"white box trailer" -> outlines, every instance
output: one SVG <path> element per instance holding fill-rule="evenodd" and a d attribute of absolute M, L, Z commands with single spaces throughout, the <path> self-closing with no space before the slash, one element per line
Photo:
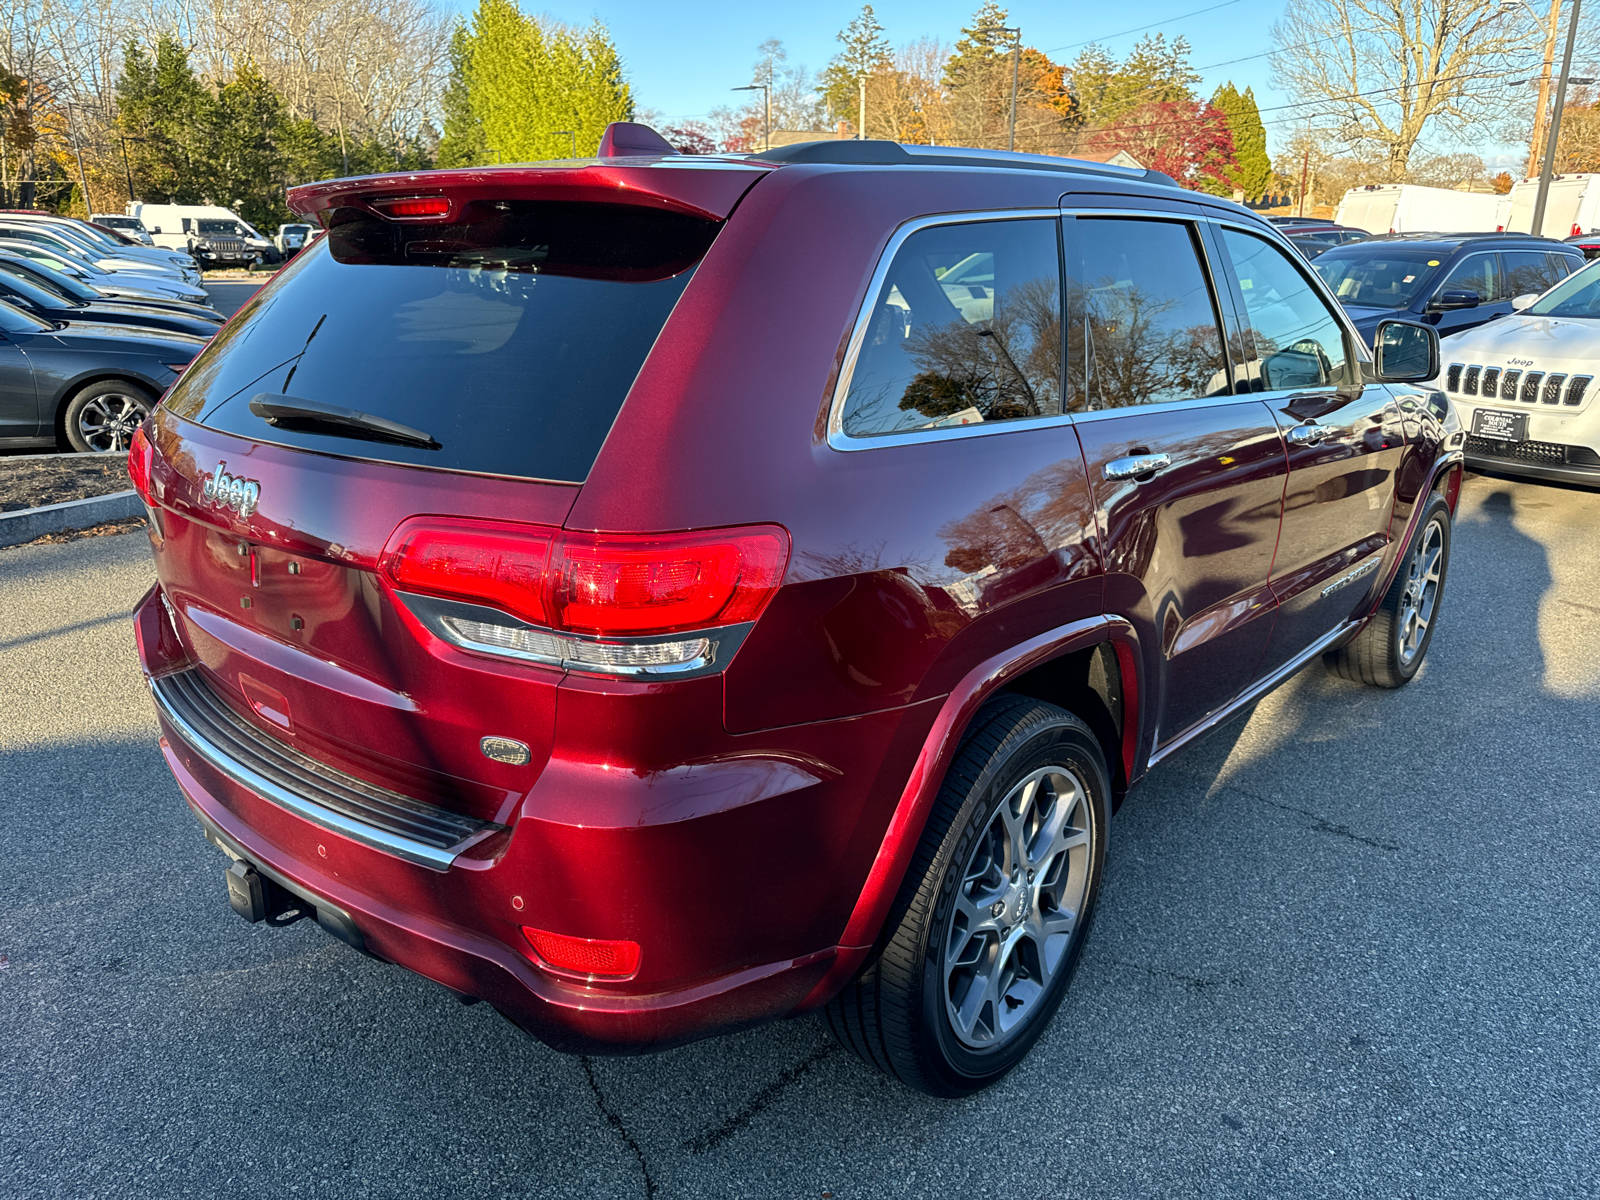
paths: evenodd
<path fill-rule="evenodd" d="M 1600 174 L 1568 174 L 1554 177 L 1550 184 L 1541 231 L 1534 231 L 1532 225 L 1539 183 L 1537 179 L 1518 182 L 1512 187 L 1510 212 L 1506 224 L 1508 230 L 1518 232 L 1542 232 L 1544 236 L 1559 239 L 1600 230 Z"/>
<path fill-rule="evenodd" d="M 1496 230 L 1500 197 L 1493 193 L 1475 193 L 1405 184 L 1375 184 L 1351 188 L 1343 197 L 1334 217 L 1335 222 L 1376 234 L 1426 232 L 1491 232 Z"/>

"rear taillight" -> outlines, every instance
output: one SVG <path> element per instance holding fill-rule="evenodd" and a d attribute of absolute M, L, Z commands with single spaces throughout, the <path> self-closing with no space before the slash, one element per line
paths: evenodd
<path fill-rule="evenodd" d="M 768 527 L 642 537 L 627 535 L 564 535 L 553 582 L 553 613 L 561 628 L 607 636 L 683 631 L 755 620 L 780 582 L 788 558 L 788 536 L 782 529 Z"/>
<path fill-rule="evenodd" d="M 468 649 L 602 674 L 625 675 L 678 675 L 721 668 L 781 584 L 791 543 L 782 527 L 763 526 L 663 534 L 585 534 L 507 522 L 444 518 L 417 518 L 403 523 L 388 540 L 381 568 L 416 617 L 441 638 Z"/>
<path fill-rule="evenodd" d="M 522 931 L 541 965 L 561 973 L 591 979 L 627 979 L 637 974 L 641 959 L 641 948 L 638 943 L 624 940 L 591 939 L 560 934 L 522 926 Z"/>
<path fill-rule="evenodd" d="M 386 573 L 399 589 L 497 607 L 538 625 L 550 624 L 546 603 L 548 566 L 551 546 L 557 531 L 493 522 L 458 520 L 407 524 L 392 537 L 384 555 Z"/>
<path fill-rule="evenodd" d="M 145 504 L 153 508 L 155 503 L 150 483 L 150 479 L 153 467 L 153 446 L 142 426 L 135 431 L 130 443 L 127 468 L 131 482 Z"/>

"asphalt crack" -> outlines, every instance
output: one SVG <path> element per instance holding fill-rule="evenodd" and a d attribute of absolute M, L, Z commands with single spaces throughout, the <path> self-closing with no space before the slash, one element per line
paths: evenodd
<path fill-rule="evenodd" d="M 811 1071 L 814 1067 L 837 1051 L 839 1047 L 837 1043 L 827 1042 L 798 1064 L 780 1071 L 777 1077 L 734 1114 L 711 1129 L 684 1143 L 684 1148 L 695 1155 L 703 1155 L 729 1139 L 746 1127 L 784 1092 Z"/>
<path fill-rule="evenodd" d="M 1396 852 L 1404 849 L 1401 845 L 1366 836 L 1356 832 L 1346 825 L 1329 821 L 1314 812 L 1271 800 L 1236 786 L 1232 789 L 1255 801 L 1308 819 L 1314 831 L 1344 838 L 1362 845 L 1388 852 Z"/>
<path fill-rule="evenodd" d="M 1153 978 L 1171 980 L 1179 983 L 1189 992 L 1202 993 L 1225 985 L 1237 987 L 1243 986 L 1244 980 L 1242 975 L 1212 978 L 1191 975 L 1163 968 L 1119 960 L 1113 960 L 1119 965 L 1135 970 L 1144 972 Z"/>
<path fill-rule="evenodd" d="M 656 1195 L 658 1186 L 653 1177 L 643 1150 L 627 1129 L 619 1113 L 614 1110 L 605 1097 L 596 1079 L 588 1056 L 580 1056 L 579 1060 L 599 1112 L 621 1139 L 636 1159 L 641 1172 L 647 1199 Z"/>

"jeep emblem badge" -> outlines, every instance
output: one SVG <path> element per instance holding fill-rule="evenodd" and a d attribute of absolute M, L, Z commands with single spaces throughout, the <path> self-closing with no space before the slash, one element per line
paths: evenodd
<path fill-rule="evenodd" d="M 219 462 L 215 471 L 206 476 L 202 491 L 203 498 L 234 510 L 242 517 L 249 517 L 256 509 L 260 493 L 259 482 L 227 475 L 225 462 Z"/>

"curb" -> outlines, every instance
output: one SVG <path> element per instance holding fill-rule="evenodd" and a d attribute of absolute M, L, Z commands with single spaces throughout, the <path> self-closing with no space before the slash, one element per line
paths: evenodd
<path fill-rule="evenodd" d="M 144 514 L 144 506 L 136 491 L 130 489 L 108 495 L 65 502 L 0 514 L 0 547 L 15 546 L 46 534 L 90 527 L 110 521 L 140 516 Z"/>
<path fill-rule="evenodd" d="M 62 461 L 76 459 L 99 458 L 111 459 L 124 452 L 113 451 L 105 452 L 94 451 L 86 452 L 62 451 L 58 450 L 34 454 L 0 455 L 0 467 L 7 463 L 14 462 L 49 460 Z"/>

